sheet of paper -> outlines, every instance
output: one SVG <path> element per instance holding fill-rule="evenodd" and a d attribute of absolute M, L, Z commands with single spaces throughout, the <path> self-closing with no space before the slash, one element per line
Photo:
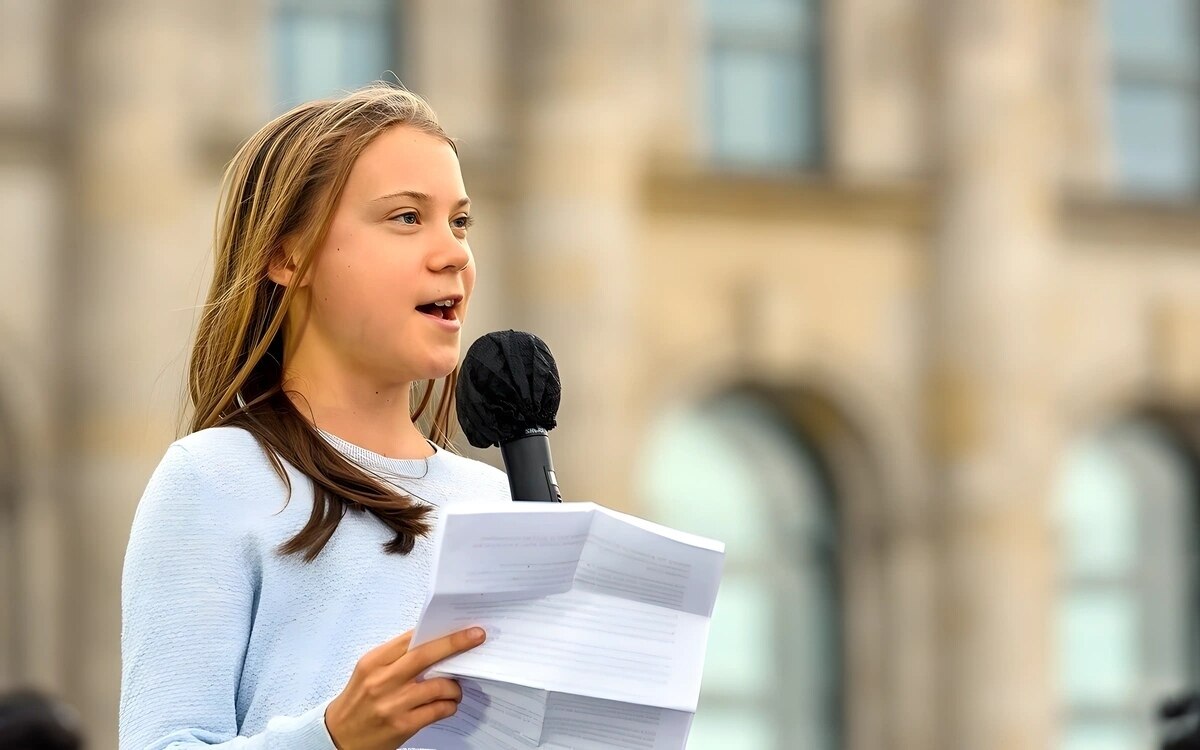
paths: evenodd
<path fill-rule="evenodd" d="M 521 685 L 694 712 L 700 684 L 702 661 L 709 623 L 707 618 L 583 591 L 574 591 L 536 599 L 497 601 L 474 597 L 434 598 L 420 624 L 442 634 L 480 624 L 488 634 L 487 642 L 478 648 L 440 663 L 437 672 L 495 680 L 519 679 Z"/>
<path fill-rule="evenodd" d="M 709 619 L 715 601 L 724 555 L 715 550 L 672 539 L 627 521 L 633 517 L 599 508 L 592 520 L 587 538 L 582 549 L 574 581 L 576 588 L 690 613 Z"/>
<path fill-rule="evenodd" d="M 504 683 L 458 677 L 463 689 L 463 700 L 456 715 L 426 728 L 406 744 L 415 747 L 435 747 L 441 750 L 528 750 L 532 748 L 571 748 L 575 750 L 612 750 L 617 747 L 632 750 L 674 750 L 683 746 L 691 721 L 692 713 L 531 689 Z"/>
<path fill-rule="evenodd" d="M 632 750 L 677 750 L 684 747 L 693 713 L 603 700 L 562 693 L 551 693 L 548 700 L 540 747 L 545 748 L 581 750 L 610 750 L 617 748 Z"/>
<path fill-rule="evenodd" d="M 511 684 L 457 677 L 463 692 L 463 698 L 455 715 L 424 729 L 408 741 L 407 746 L 437 748 L 441 750 L 476 750 L 480 748 L 494 748 L 498 750 L 525 750 L 539 747 L 547 706 L 548 692 Z"/>
<path fill-rule="evenodd" d="M 440 727 L 437 747 L 634 748 L 644 750 L 682 749 L 698 697 L 709 623 L 723 562 L 723 545 L 586 503 L 550 504 L 515 503 L 510 506 L 450 509 L 439 526 L 431 595 L 414 635 L 414 645 L 475 624 L 489 633 L 484 645 L 439 664 L 435 673 L 459 677 L 475 691 L 454 719 Z"/>
<path fill-rule="evenodd" d="M 436 543 L 439 549 L 435 564 L 433 590 L 437 594 L 481 594 L 496 595 L 519 592 L 533 596 L 571 589 L 582 546 L 586 542 L 593 512 L 590 507 L 573 507 L 580 504 L 561 504 L 565 512 L 536 514 L 536 522 L 522 521 L 523 514 L 512 512 L 523 504 L 489 505 L 484 512 L 473 513 L 456 510 L 447 513 L 438 528 Z"/>

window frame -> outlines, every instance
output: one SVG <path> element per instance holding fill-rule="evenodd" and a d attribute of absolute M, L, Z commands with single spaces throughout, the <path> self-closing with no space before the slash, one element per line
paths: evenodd
<path fill-rule="evenodd" d="M 1108 69 L 1108 121 L 1111 129 L 1116 172 L 1115 182 L 1118 193 L 1124 198 L 1149 202 L 1200 202 L 1200 52 L 1196 52 L 1190 69 L 1159 65 L 1141 60 L 1126 59 L 1116 52 L 1115 36 L 1111 16 L 1105 15 L 1105 31 L 1109 44 Z M 1128 91 L 1146 92 L 1167 91 L 1189 102 L 1195 128 L 1191 133 L 1192 161 L 1189 169 L 1191 186 L 1180 191 L 1165 187 L 1127 184 L 1121 170 L 1124 159 L 1122 143 L 1117 121 L 1117 102 L 1121 94 Z M 1192 1 L 1189 27 L 1192 41 L 1200 50 L 1200 2 Z"/>
<path fill-rule="evenodd" d="M 715 28 L 709 6 L 710 0 L 701 0 L 701 14 L 704 31 L 703 63 L 700 67 L 704 80 L 704 108 L 701 119 L 706 125 L 706 151 L 703 158 L 710 169 L 723 173 L 744 174 L 821 172 L 829 167 L 828 119 L 829 107 L 826 82 L 824 28 L 826 21 L 825 0 L 791 0 L 804 6 L 803 12 L 811 21 L 810 28 L 796 38 L 785 41 L 784 35 L 763 30 L 724 30 Z M 769 53 L 777 59 L 781 57 L 789 58 L 796 66 L 798 74 L 810 78 L 811 92 L 807 102 L 798 96 L 801 111 L 795 113 L 797 124 L 808 127 L 813 135 L 810 154 L 798 153 L 787 158 L 761 162 L 746 157 L 722 152 L 719 147 L 725 123 L 717 115 L 719 96 L 713 70 L 720 55 L 740 52 Z"/>
<path fill-rule="evenodd" d="M 800 530 L 807 532 L 800 545 L 779 533 L 773 540 L 778 552 L 790 554 L 788 566 L 780 565 L 780 559 L 727 557 L 723 578 L 726 582 L 734 578 L 764 583 L 769 595 L 776 596 L 787 587 L 781 583 L 805 561 L 800 554 L 816 559 L 830 610 L 819 637 L 832 655 L 832 667 L 819 682 L 807 681 L 804 686 L 828 687 L 834 706 L 812 704 L 813 713 L 829 717 L 820 730 L 827 731 L 830 748 L 843 748 L 846 732 L 846 661 L 844 652 L 845 624 L 841 520 L 838 513 L 838 491 L 818 439 L 775 409 L 772 400 L 754 392 L 734 391 L 691 405 L 686 411 L 725 432 L 732 432 L 731 448 L 738 453 L 736 460 L 754 465 L 759 452 L 744 439 L 755 435 L 736 435 L 740 430 L 766 426 L 771 429 L 771 439 L 777 442 L 782 435 L 787 441 L 786 451 L 795 452 L 807 479 L 811 479 L 817 490 L 809 499 L 816 502 L 820 524 L 804 524 Z M 796 691 L 776 690 L 765 684 L 755 692 L 727 691 L 710 681 L 705 683 L 701 701 L 706 710 L 759 713 L 770 721 L 780 748 L 792 746 L 792 738 L 814 730 L 803 722 L 810 714 L 796 711 Z M 784 642 L 796 624 L 787 607 L 772 606 L 768 623 L 773 643 Z M 781 515 L 786 513 L 778 493 L 771 493 L 758 508 L 772 528 L 781 528 Z M 812 668 L 812 664 L 783 663 L 778 671 L 781 681 Z M 648 507 L 657 511 L 656 519 L 671 524 L 671 508 L 649 496 Z M 792 649 L 782 657 L 803 661 L 802 649 Z"/>
<path fill-rule="evenodd" d="M 312 95 L 302 93 L 305 87 L 300 85 L 294 72 L 281 65 L 280 45 L 284 43 L 281 35 L 286 24 L 297 19 L 311 19 L 332 20 L 339 23 L 350 20 L 381 24 L 385 31 L 383 68 L 372 80 L 390 75 L 403 82 L 404 35 L 403 30 L 404 13 L 400 3 L 395 0 L 380 0 L 377 4 L 382 12 L 378 17 L 367 2 L 341 2 L 337 0 L 270 0 L 270 23 L 272 66 L 271 86 L 273 106 L 280 111 L 285 111 L 315 96 L 335 96 L 338 90 Z M 352 88 L 372 82 L 365 80 L 355 83 L 342 84 L 344 88 Z"/>
<path fill-rule="evenodd" d="M 1159 575 L 1171 554 L 1159 551 L 1156 546 L 1163 541 L 1155 534 L 1164 526 L 1163 508 L 1151 504 L 1166 497 L 1163 493 L 1149 498 L 1145 493 L 1149 473 L 1134 465 L 1138 457 L 1127 450 L 1133 444 L 1139 450 L 1148 448 L 1178 469 L 1183 495 L 1178 501 L 1190 505 L 1188 538 L 1200 541 L 1200 463 L 1190 442 L 1169 424 L 1151 415 L 1137 413 L 1098 427 L 1090 439 L 1102 441 L 1104 452 L 1122 461 L 1122 470 L 1135 478 L 1131 495 L 1135 527 L 1129 531 L 1134 535 L 1137 553 L 1130 566 L 1118 574 L 1081 573 L 1070 570 L 1065 546 L 1061 555 L 1057 591 L 1057 616 L 1060 628 L 1068 595 L 1078 592 L 1116 594 L 1130 602 L 1136 615 L 1134 690 L 1122 700 L 1102 704 L 1073 702 L 1064 689 L 1059 711 L 1064 731 L 1076 723 L 1129 725 L 1135 733 L 1154 732 L 1154 726 L 1145 724 L 1168 694 L 1154 693 L 1155 665 L 1150 650 L 1159 633 L 1145 623 L 1163 612 L 1154 599 L 1155 588 L 1162 585 Z M 1185 681 L 1191 686 L 1200 682 L 1200 567 L 1196 553 L 1184 542 L 1178 560 L 1184 567 L 1179 573 L 1184 600 L 1178 611 L 1184 621 L 1181 646 L 1187 664 Z M 1155 446 L 1141 437 L 1136 444 L 1128 442 L 1137 430 L 1150 430 Z M 1060 640 L 1058 665 L 1065 666 L 1061 656 L 1065 644 Z"/>

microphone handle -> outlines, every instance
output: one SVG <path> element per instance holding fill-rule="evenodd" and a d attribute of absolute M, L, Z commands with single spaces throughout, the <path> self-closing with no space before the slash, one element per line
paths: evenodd
<path fill-rule="evenodd" d="M 545 429 L 528 429 L 523 436 L 502 443 L 500 447 L 508 478 L 513 501 L 561 502 L 562 498 L 553 466 L 548 435 Z"/>

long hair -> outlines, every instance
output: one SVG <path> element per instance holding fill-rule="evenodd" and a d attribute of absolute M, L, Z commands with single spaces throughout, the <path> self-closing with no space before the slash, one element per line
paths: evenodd
<path fill-rule="evenodd" d="M 284 318 L 299 285 L 279 286 L 267 276 L 271 264 L 287 242 L 297 255 L 295 277 L 303 279 L 328 231 L 337 202 L 359 153 L 384 130 L 403 125 L 444 139 L 457 152 L 430 106 L 419 95 L 385 83 L 375 83 L 342 97 L 305 103 L 271 121 L 242 145 L 225 172 L 215 228 L 213 281 L 200 319 L 188 367 L 188 394 L 192 411 L 188 432 L 219 426 L 238 426 L 252 433 L 291 494 L 291 484 L 281 459 L 303 472 L 314 484 L 313 512 L 303 530 L 278 548 L 282 555 L 302 553 L 308 563 L 324 548 L 347 510 L 373 513 L 396 533 L 384 548 L 389 553 L 408 554 L 419 536 L 429 533 L 429 508 L 395 492 L 378 478 L 341 455 L 299 411 L 283 387 Z M 444 448 L 450 448 L 456 368 L 439 384 L 427 380 L 419 397 L 415 383 L 409 409 L 415 423 L 424 416 L 426 436 Z M 427 413 L 437 391 L 436 405 Z"/>

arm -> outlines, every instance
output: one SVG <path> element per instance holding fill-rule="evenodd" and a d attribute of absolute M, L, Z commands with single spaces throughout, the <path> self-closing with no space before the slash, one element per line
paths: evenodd
<path fill-rule="evenodd" d="M 213 483 L 206 480 L 185 448 L 172 445 L 154 473 L 139 504 L 132 527 L 122 576 L 122 677 L 119 722 L 120 750 L 154 750 L 214 747 L 230 750 L 336 750 L 324 723 L 325 704 L 315 706 L 298 717 L 274 717 L 264 731 L 252 737 L 237 737 L 236 693 L 249 636 L 256 591 L 240 533 L 229 512 L 222 508 Z"/>

